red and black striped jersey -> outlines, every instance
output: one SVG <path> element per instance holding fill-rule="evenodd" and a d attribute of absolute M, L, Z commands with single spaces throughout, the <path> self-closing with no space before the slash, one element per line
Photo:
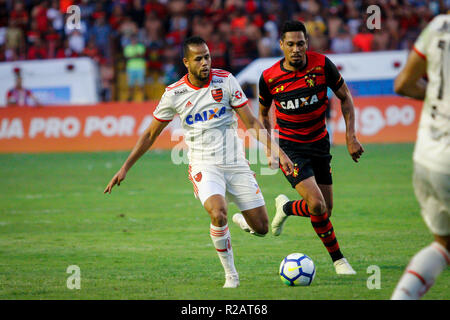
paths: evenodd
<path fill-rule="evenodd" d="M 336 92 L 344 82 L 342 77 L 334 64 L 324 55 L 313 52 L 306 52 L 306 64 L 302 69 L 294 71 L 286 70 L 283 66 L 284 58 L 262 73 L 259 83 L 259 102 L 265 107 L 270 108 L 273 100 L 275 106 L 276 124 L 275 129 L 279 129 L 279 138 L 301 143 L 309 143 L 317 141 L 323 138 L 327 135 L 325 120 L 326 111 L 328 106 L 327 86 Z"/>

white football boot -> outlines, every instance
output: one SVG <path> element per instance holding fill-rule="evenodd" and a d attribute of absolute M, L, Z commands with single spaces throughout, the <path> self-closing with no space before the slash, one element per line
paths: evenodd
<path fill-rule="evenodd" d="M 226 280 L 224 286 L 223 284 L 223 288 L 236 288 L 240 285 L 239 278 L 238 274 L 229 274 L 231 275 L 226 275 L 225 278 Z"/>
<path fill-rule="evenodd" d="M 247 232 L 251 232 L 252 230 L 249 226 L 245 220 L 244 216 L 240 213 L 235 213 L 232 218 L 232 221 L 236 224 L 243 230 Z"/>
<path fill-rule="evenodd" d="M 284 204 L 288 202 L 289 198 L 283 194 L 279 194 L 275 200 L 276 209 L 276 213 L 274 217 L 271 225 L 272 229 L 272 232 L 274 236 L 279 236 L 282 232 L 283 226 L 285 222 L 288 217 L 289 216 L 284 213 L 283 208 Z"/>
<path fill-rule="evenodd" d="M 356 274 L 356 272 L 351 266 L 348 262 L 346 258 L 342 258 L 334 262 L 334 266 L 337 274 L 346 275 L 352 275 Z"/>

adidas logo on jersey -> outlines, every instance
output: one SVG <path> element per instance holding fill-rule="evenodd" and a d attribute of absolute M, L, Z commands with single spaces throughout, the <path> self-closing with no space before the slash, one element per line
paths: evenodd
<path fill-rule="evenodd" d="M 188 125 L 191 125 L 198 122 L 203 122 L 208 121 L 215 118 L 219 118 L 221 116 L 226 113 L 226 108 L 224 105 L 221 109 L 217 108 L 204 111 L 200 113 L 197 113 L 193 115 L 188 115 L 185 120 Z"/>
<path fill-rule="evenodd" d="M 189 100 L 185 106 L 185 108 L 188 108 L 193 106 L 193 105 Z"/>
<path fill-rule="evenodd" d="M 313 95 L 312 97 L 298 98 L 292 100 L 282 101 L 281 100 L 280 104 L 283 109 L 297 109 L 301 107 L 310 105 L 318 102 L 319 101 L 317 97 L 317 95 Z"/>

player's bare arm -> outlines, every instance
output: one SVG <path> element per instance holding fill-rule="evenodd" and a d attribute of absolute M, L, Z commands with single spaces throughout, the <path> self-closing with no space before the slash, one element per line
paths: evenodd
<path fill-rule="evenodd" d="M 122 166 L 118 172 L 116 173 L 107 186 L 104 191 L 104 193 L 111 193 L 112 188 L 116 185 L 120 186 L 120 184 L 125 178 L 128 171 L 136 162 L 153 144 L 162 131 L 168 124 L 170 122 L 164 122 L 154 119 L 144 133 L 140 137 L 137 142 L 127 159 Z"/>
<path fill-rule="evenodd" d="M 335 92 L 336 96 L 340 99 L 341 103 L 341 110 L 345 121 L 346 127 L 346 142 L 348 151 L 351 156 L 354 162 L 358 162 L 358 160 L 361 156 L 364 151 L 363 147 L 358 140 L 356 136 L 355 127 L 355 118 L 354 105 L 352 97 L 350 92 L 345 82 L 344 82 L 340 88 Z"/>
<path fill-rule="evenodd" d="M 266 146 L 266 153 L 269 160 L 269 166 L 271 161 L 277 160 L 275 155 L 279 156 L 279 162 L 284 171 L 289 175 L 293 172 L 293 163 L 285 153 L 271 137 L 266 129 L 263 125 L 253 114 L 248 104 L 235 110 L 243 122 L 247 129 L 255 129 L 250 132 L 255 134 L 256 139 L 261 142 Z"/>
<path fill-rule="evenodd" d="M 405 66 L 396 78 L 394 84 L 394 89 L 397 94 L 409 97 L 420 100 L 424 100 L 426 91 L 426 86 L 420 82 L 421 78 L 426 74 L 426 60 L 420 56 L 415 51 L 411 51 L 408 58 L 407 62 Z"/>
<path fill-rule="evenodd" d="M 263 106 L 260 102 L 259 107 L 259 119 L 260 121 L 268 132 L 270 134 L 272 128 L 269 115 L 270 107 Z"/>

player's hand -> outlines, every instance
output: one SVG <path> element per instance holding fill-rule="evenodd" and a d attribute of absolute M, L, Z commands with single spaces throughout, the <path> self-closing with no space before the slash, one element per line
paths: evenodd
<path fill-rule="evenodd" d="M 279 157 L 274 155 L 267 155 L 269 169 L 270 168 L 275 170 L 279 168 Z"/>
<path fill-rule="evenodd" d="M 287 155 L 281 150 L 280 151 L 280 155 L 279 162 L 280 166 L 283 170 L 285 174 L 286 175 L 291 175 L 294 171 L 294 165 L 293 163 Z"/>
<path fill-rule="evenodd" d="M 116 184 L 120 187 L 120 183 L 125 179 L 127 171 L 122 168 L 121 168 L 114 176 L 111 180 L 107 186 L 104 191 L 104 195 L 105 193 L 109 193 L 110 194 L 112 189 Z"/>
<path fill-rule="evenodd" d="M 350 139 L 347 139 L 347 148 L 349 153 L 353 160 L 353 161 L 358 162 L 358 160 L 361 156 L 364 151 L 364 149 L 356 137 L 354 137 Z"/>

